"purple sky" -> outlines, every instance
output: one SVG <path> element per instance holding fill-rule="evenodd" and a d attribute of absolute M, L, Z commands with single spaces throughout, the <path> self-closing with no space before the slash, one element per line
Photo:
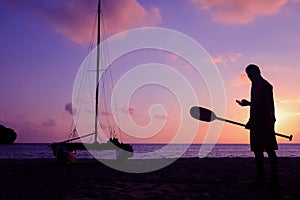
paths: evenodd
<path fill-rule="evenodd" d="M 226 117 L 246 123 L 248 116 L 248 109 L 241 108 L 236 105 L 235 99 L 249 98 L 250 83 L 244 73 L 245 66 L 249 63 L 257 63 L 261 68 L 263 76 L 273 84 L 276 104 L 277 118 L 276 130 L 283 133 L 296 135 L 294 142 L 300 143 L 299 125 L 300 111 L 299 75 L 300 71 L 300 28 L 299 24 L 300 16 L 300 0 L 255 0 L 251 1 L 215 0 L 146 0 L 105 0 L 103 6 L 106 35 L 110 35 L 133 28 L 152 26 L 162 27 L 179 31 L 191 37 L 203 46 L 213 58 L 219 69 L 225 84 L 227 113 Z M 53 0 L 49 1 L 19 0 L 5 0 L 0 2 L 0 41 L 1 45 L 0 52 L 0 92 L 0 123 L 17 130 L 18 135 L 17 142 L 51 142 L 66 139 L 69 135 L 72 119 L 69 111 L 72 94 L 74 80 L 81 63 L 87 54 L 90 39 L 97 9 L 97 0 Z M 155 103 L 169 104 L 168 98 L 172 98 L 169 93 L 165 94 L 163 102 L 159 102 L 151 95 L 156 88 L 146 87 L 144 91 L 137 92 L 134 97 L 130 106 L 131 116 L 140 124 L 144 124 L 148 121 L 146 108 Z M 225 125 L 224 130 L 219 140 L 220 143 L 248 143 L 248 135 L 241 128 Z M 172 113 L 176 113 L 176 101 L 166 106 L 168 117 L 157 114 L 157 118 L 166 119 L 176 124 L 177 117 L 172 117 Z M 129 56 L 128 60 L 140 58 L 139 62 L 152 62 L 144 53 Z M 167 124 L 163 131 L 169 134 L 173 131 L 172 126 Z M 125 70 L 120 70 L 115 74 L 118 78 Z M 155 142 L 161 142 L 158 137 L 148 141 Z M 179 64 L 173 62 L 175 68 L 180 68 Z M 200 135 L 195 142 L 202 142 Z M 196 84 L 192 76 L 190 81 Z M 153 52 L 153 57 L 158 56 Z"/>

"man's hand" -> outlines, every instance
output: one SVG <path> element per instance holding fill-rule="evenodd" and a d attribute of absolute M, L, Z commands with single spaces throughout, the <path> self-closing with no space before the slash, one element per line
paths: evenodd
<path fill-rule="evenodd" d="M 241 100 L 236 100 L 237 103 L 241 106 L 250 106 L 250 102 L 248 100 L 242 99 L 244 100 L 239 101 Z"/>
<path fill-rule="evenodd" d="M 245 129 L 250 129 L 251 128 L 251 124 L 250 119 L 245 126 Z"/>

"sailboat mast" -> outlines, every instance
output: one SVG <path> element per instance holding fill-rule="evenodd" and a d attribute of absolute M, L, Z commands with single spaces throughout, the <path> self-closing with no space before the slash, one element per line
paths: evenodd
<path fill-rule="evenodd" d="M 98 132 L 98 104 L 99 82 L 99 74 L 100 56 L 100 24 L 101 0 L 99 0 L 98 3 L 98 12 L 97 16 L 98 16 L 97 22 L 98 20 L 97 27 L 97 57 L 96 74 L 96 93 L 95 114 L 95 136 L 94 140 L 95 144 L 97 142 Z"/>

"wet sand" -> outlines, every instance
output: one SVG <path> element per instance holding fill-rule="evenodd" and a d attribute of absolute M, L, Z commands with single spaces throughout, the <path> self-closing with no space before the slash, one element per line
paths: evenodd
<path fill-rule="evenodd" d="M 127 173 L 118 171 L 110 168 L 95 160 L 78 160 L 75 164 L 69 165 L 62 164 L 53 159 L 11 160 L 4 159 L 0 160 L 0 199 L 244 199 L 300 199 L 300 158 L 279 158 L 279 176 L 281 187 L 273 187 L 267 184 L 262 187 L 257 187 L 251 182 L 256 179 L 254 158 L 183 158 L 162 169 L 153 172 L 145 173 Z M 127 160 L 127 164 L 132 166 L 136 162 L 147 164 L 154 161 L 132 160 Z M 267 158 L 265 163 L 266 179 L 269 177 L 269 164 Z"/>

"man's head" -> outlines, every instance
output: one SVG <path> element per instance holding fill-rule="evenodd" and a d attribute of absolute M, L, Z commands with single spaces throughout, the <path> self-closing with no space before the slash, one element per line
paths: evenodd
<path fill-rule="evenodd" d="M 261 77 L 261 73 L 259 67 L 257 65 L 253 64 L 249 64 L 246 68 L 245 70 L 250 80 L 252 81 L 259 77 Z"/>

